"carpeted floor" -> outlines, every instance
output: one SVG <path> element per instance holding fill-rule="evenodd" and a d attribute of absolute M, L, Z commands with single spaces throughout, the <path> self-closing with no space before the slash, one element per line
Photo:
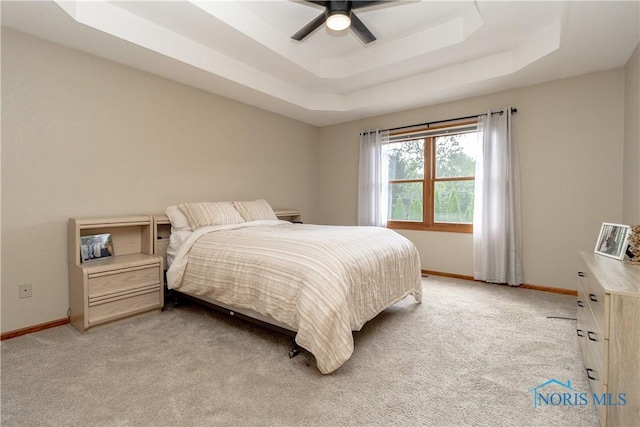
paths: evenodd
<path fill-rule="evenodd" d="M 575 334 L 575 320 L 554 317 L 575 318 L 575 297 L 443 278 L 424 278 L 424 303 L 417 305 L 411 296 L 387 310 L 355 334 L 355 353 L 338 371 L 324 377 L 317 369 L 312 355 L 306 352 L 289 360 L 290 338 L 218 313 L 187 305 L 116 324 L 82 335 L 68 325 L 1 342 L 2 426 L 371 426 L 506 426 L 525 425 L 548 426 L 598 426 L 597 414 L 594 406 L 534 405 L 533 388 L 551 379 L 570 383 L 575 390 L 590 392 Z"/>

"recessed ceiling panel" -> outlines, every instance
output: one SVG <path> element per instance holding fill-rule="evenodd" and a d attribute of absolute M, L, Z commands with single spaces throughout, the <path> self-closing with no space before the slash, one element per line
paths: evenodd
<path fill-rule="evenodd" d="M 301 41 L 292 40 L 291 35 L 324 11 L 321 6 L 295 1 L 96 1 L 3 2 L 2 25 L 29 33 L 91 53 L 317 125 L 336 123 L 376 114 L 495 91 L 624 65 L 640 39 L 640 3 L 633 1 L 588 2 L 466 1 L 395 1 L 360 9 L 354 12 L 378 39 L 366 46 L 352 31 L 333 32 L 323 26 Z"/>

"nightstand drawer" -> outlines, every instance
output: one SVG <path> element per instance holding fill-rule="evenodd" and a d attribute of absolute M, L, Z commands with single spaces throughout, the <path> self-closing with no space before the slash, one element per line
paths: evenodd
<path fill-rule="evenodd" d="M 103 297 L 109 294 L 122 292 L 127 290 L 146 286 L 151 284 L 160 283 L 160 265 L 152 265 L 112 271 L 90 274 L 88 278 L 88 296 L 90 301 L 94 299 Z"/>
<path fill-rule="evenodd" d="M 160 289 L 158 286 L 157 290 L 152 291 L 138 295 L 128 297 L 105 303 L 92 306 L 89 307 L 89 324 L 93 325 L 143 312 L 155 308 L 160 308 Z"/>

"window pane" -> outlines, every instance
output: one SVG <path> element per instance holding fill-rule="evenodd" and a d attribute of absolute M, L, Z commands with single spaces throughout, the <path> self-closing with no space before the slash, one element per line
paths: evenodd
<path fill-rule="evenodd" d="M 389 180 L 424 178 L 424 139 L 418 139 L 405 142 L 385 144 L 384 148 L 389 160 Z"/>
<path fill-rule="evenodd" d="M 436 178 L 461 177 L 471 177 L 475 175 L 475 171 L 476 151 L 478 146 L 477 137 L 477 132 L 470 132 L 472 133 L 455 134 L 437 137 L 435 142 L 436 146 Z"/>
<path fill-rule="evenodd" d="M 441 181 L 435 182 L 434 207 L 434 221 L 448 223 L 473 223 L 474 195 L 474 180 L 464 181 Z"/>
<path fill-rule="evenodd" d="M 421 222 L 423 219 L 423 182 L 413 182 L 411 183 L 394 183 L 389 185 L 389 204 L 388 219 L 399 221 L 416 221 Z"/>

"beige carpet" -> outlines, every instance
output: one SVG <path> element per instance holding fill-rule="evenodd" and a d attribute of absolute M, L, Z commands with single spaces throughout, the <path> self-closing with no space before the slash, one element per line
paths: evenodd
<path fill-rule="evenodd" d="M 576 390 L 590 392 L 576 340 L 575 320 L 547 318 L 551 316 L 575 318 L 575 297 L 441 278 L 424 279 L 424 302 L 420 306 L 410 297 L 384 312 L 355 335 L 355 352 L 351 359 L 332 375 L 324 376 L 316 369 L 313 357 L 308 352 L 289 360 L 289 338 L 224 315 L 194 307 L 168 308 L 165 312 L 127 321 L 81 335 L 68 325 L 5 341 L 1 343 L 2 426 L 390 426 L 512 426 L 519 425 L 562 426 L 567 425 L 598 426 L 597 416 L 594 406 L 533 406 L 532 388 L 550 379 L 569 381 Z"/>

